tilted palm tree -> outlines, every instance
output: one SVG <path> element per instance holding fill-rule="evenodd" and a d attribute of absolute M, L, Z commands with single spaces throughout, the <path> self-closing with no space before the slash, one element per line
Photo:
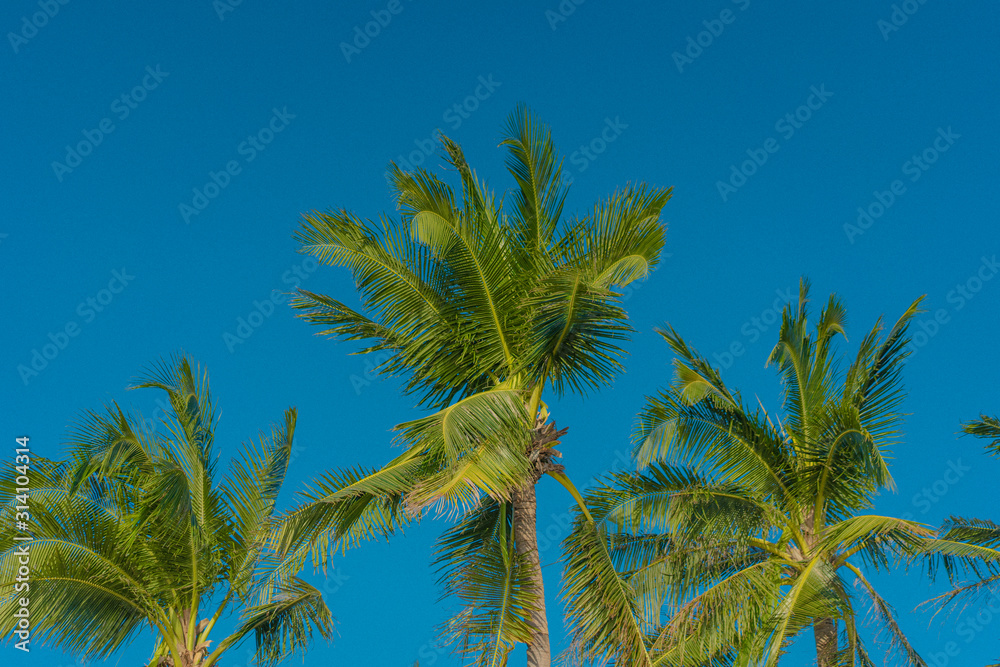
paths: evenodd
<path fill-rule="evenodd" d="M 767 363 L 776 365 L 782 380 L 782 411 L 766 411 L 758 398 L 753 406 L 724 383 L 718 371 L 670 327 L 661 332 L 676 356 L 673 384 L 646 403 L 636 435 L 640 471 L 612 475 L 585 498 L 594 521 L 578 517 L 567 543 L 568 604 L 578 650 L 586 659 L 614 658 L 617 665 L 775 665 L 799 633 L 812 627 L 818 666 L 874 665 L 860 636 L 865 615 L 887 634 L 889 647 L 904 664 L 925 665 L 899 628 L 891 607 L 874 588 L 865 573 L 911 559 L 919 551 L 948 550 L 934 539 L 935 533 L 919 523 L 869 513 L 878 492 L 894 488 L 886 460 L 899 437 L 902 363 L 907 355 L 907 325 L 918 310 L 918 299 L 882 338 L 881 319 L 862 340 L 845 373 L 834 348 L 837 335 L 845 335 L 846 308 L 832 295 L 812 329 L 808 319 L 808 281 L 802 280 L 798 301 L 784 308 L 778 340 Z"/>
<path fill-rule="evenodd" d="M 345 210 L 308 214 L 297 236 L 303 252 L 352 272 L 363 300 L 363 314 L 328 296 L 301 291 L 294 305 L 326 335 L 371 342 L 365 350 L 390 354 L 379 371 L 404 378 L 407 386 L 433 414 L 397 427 L 404 452 L 380 469 L 339 471 L 323 477 L 290 519 L 282 546 L 292 556 L 314 546 L 314 556 L 324 562 L 331 548 L 345 548 L 364 538 L 389 534 L 398 526 L 432 508 L 454 512 L 460 521 L 442 537 L 439 558 L 446 590 L 457 595 L 465 609 L 449 624 L 448 633 L 485 665 L 503 664 L 515 643 L 527 643 L 529 666 L 549 665 L 550 647 L 536 537 L 536 484 L 546 473 L 580 496 L 557 462 L 559 438 L 566 432 L 552 424 L 542 393 L 582 392 L 608 384 L 622 367 L 620 344 L 631 331 L 617 289 L 648 275 L 657 262 L 664 242 L 664 227 L 658 219 L 671 191 L 641 184 L 616 191 L 579 219 L 562 216 L 567 189 L 549 131 L 521 107 L 510 116 L 501 145 L 507 148 L 506 165 L 516 185 L 502 201 L 471 171 L 459 146 L 442 136 L 444 158 L 460 179 L 460 193 L 426 169 L 406 172 L 391 164 L 388 176 L 400 217 L 365 220 Z"/>
<path fill-rule="evenodd" d="M 246 445 L 220 483 L 213 446 L 215 424 L 207 375 L 192 369 L 187 359 L 181 358 L 155 366 L 137 386 L 165 390 L 172 409 L 159 431 L 113 404 L 103 412 L 85 412 L 69 442 L 71 459 L 64 463 L 30 461 L 30 542 L 18 540 L 26 533 L 12 530 L 17 504 L 25 504 L 10 480 L 0 490 L 2 532 L 0 536 L 0 631 L 8 637 L 16 625 L 19 598 L 29 597 L 33 637 L 88 658 L 102 658 L 131 643 L 141 631 L 152 631 L 156 637 L 150 667 L 213 667 L 230 648 L 253 636 L 258 664 L 274 664 L 294 651 L 304 651 L 314 629 L 327 639 L 333 632 L 331 615 L 319 591 L 303 580 L 266 545 L 280 527 L 275 505 L 290 458 L 297 412 L 292 408 L 260 443 Z M 224 612 L 239 611 L 238 626 L 213 647 L 212 632 Z M 18 592 L 16 576 L 21 550 L 26 544 L 30 554 L 30 591 Z"/>

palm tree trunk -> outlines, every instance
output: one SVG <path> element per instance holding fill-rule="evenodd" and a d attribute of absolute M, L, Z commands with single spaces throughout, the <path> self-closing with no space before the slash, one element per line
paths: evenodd
<path fill-rule="evenodd" d="M 838 646 L 837 629 L 834 619 L 830 618 L 816 620 L 813 624 L 817 657 L 817 663 L 818 667 L 833 667 L 835 660 L 835 656 Z"/>
<path fill-rule="evenodd" d="M 527 648 L 527 667 L 550 667 L 550 645 L 545 606 L 543 581 L 537 545 L 536 524 L 536 510 L 537 504 L 534 484 L 517 490 L 512 493 L 513 515 L 513 528 L 517 552 L 527 560 L 530 570 L 533 589 L 539 599 L 530 616 L 530 623 L 532 630 L 532 638 Z"/>

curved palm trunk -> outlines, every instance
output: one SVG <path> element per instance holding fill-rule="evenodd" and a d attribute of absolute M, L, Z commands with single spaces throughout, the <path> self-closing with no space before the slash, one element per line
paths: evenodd
<path fill-rule="evenodd" d="M 818 667 L 834 667 L 837 648 L 837 629 L 834 619 L 830 618 L 826 618 L 815 621 L 813 625 L 817 657 L 817 663 Z"/>
<path fill-rule="evenodd" d="M 530 569 L 533 589 L 539 599 L 531 614 L 530 623 L 532 630 L 532 638 L 527 648 L 527 667 L 549 667 L 551 661 L 549 635 L 547 623 L 544 594 L 544 587 L 537 545 L 536 526 L 536 510 L 537 504 L 534 484 L 517 490 L 512 493 L 513 515 L 513 528 L 517 552 L 527 560 Z"/>

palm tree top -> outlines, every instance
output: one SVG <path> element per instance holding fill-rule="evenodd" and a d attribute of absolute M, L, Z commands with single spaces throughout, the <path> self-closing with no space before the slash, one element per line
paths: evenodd
<path fill-rule="evenodd" d="M 468 608 L 452 620 L 446 634 L 489 665 L 503 664 L 516 642 L 528 643 L 528 662 L 532 667 L 549 665 L 549 644 L 541 569 L 537 553 L 535 485 L 545 473 L 561 482 L 580 503 L 582 498 L 556 460 L 562 430 L 556 428 L 542 397 L 544 390 L 585 392 L 609 383 L 622 370 L 623 342 L 632 331 L 618 289 L 648 275 L 659 262 L 666 230 L 659 216 L 672 191 L 639 183 L 617 190 L 577 218 L 563 214 L 568 186 L 548 128 L 522 106 L 509 116 L 500 142 L 514 186 L 499 197 L 471 169 L 460 147 L 448 137 L 440 137 L 449 182 L 424 168 L 406 171 L 391 163 L 388 178 L 398 215 L 366 220 L 344 209 L 308 214 L 296 235 L 301 251 L 352 272 L 362 301 L 361 313 L 333 298 L 301 290 L 293 303 L 304 319 L 321 327 L 320 334 L 369 343 L 363 351 L 389 352 L 379 371 L 405 378 L 405 388 L 434 413 L 396 427 L 404 452 L 378 470 L 343 470 L 320 477 L 291 517 L 280 544 L 284 550 L 311 543 L 315 560 L 324 564 L 330 549 L 345 549 L 363 539 L 385 536 L 433 505 L 461 518 L 442 538 L 438 553 L 444 587 Z"/>
<path fill-rule="evenodd" d="M 269 547 L 283 526 L 275 504 L 289 465 L 296 420 L 294 407 L 258 443 L 248 442 L 230 464 L 229 474 L 221 478 L 213 448 L 216 422 L 207 373 L 179 355 L 152 366 L 132 388 L 153 388 L 165 391 L 170 407 L 159 430 L 113 403 L 98 411 L 85 411 L 70 433 L 68 462 L 41 461 L 33 470 L 31 501 L 33 526 L 31 595 L 33 630 L 39 640 L 88 657 L 107 657 L 148 629 L 156 636 L 150 667 L 213 667 L 229 649 L 254 636 L 258 664 L 275 664 L 295 651 L 304 651 L 314 630 L 327 639 L 333 634 L 333 620 L 320 592 L 297 575 L 305 556 L 300 551 L 284 557 Z M 19 542 L 11 528 L 18 501 L 12 478 L 0 484 L 0 514 L 5 526 L 0 535 L 0 627 L 7 636 L 17 622 L 11 590 L 16 586 Z M 235 608 L 240 613 L 235 631 L 216 642 L 209 638 L 222 613 Z"/>
<path fill-rule="evenodd" d="M 586 497 L 594 522 L 578 516 L 570 542 L 571 559 L 566 562 L 567 596 L 577 644 L 588 659 L 609 658 L 637 665 L 774 665 L 803 628 L 814 627 L 819 665 L 872 664 L 858 632 L 858 602 L 868 603 L 872 621 L 885 629 L 895 652 L 908 664 L 924 665 L 900 630 L 889 606 L 867 579 L 862 567 L 880 568 L 925 550 L 949 551 L 930 528 L 911 521 L 866 513 L 879 490 L 893 488 L 887 460 L 899 438 L 903 392 L 900 374 L 907 353 L 907 326 L 919 309 L 918 298 L 886 332 L 880 319 L 860 343 L 847 368 L 839 367 L 834 340 L 846 332 L 846 310 L 838 297 L 831 295 L 813 323 L 809 315 L 809 282 L 803 278 L 797 301 L 784 307 L 777 343 L 767 358 L 782 380 L 782 418 L 758 405 L 749 406 L 712 365 L 668 325 L 661 333 L 676 355 L 671 386 L 648 399 L 635 435 L 639 472 L 613 474 Z M 838 640 L 838 623 L 844 631 L 844 641 Z"/>
<path fill-rule="evenodd" d="M 438 409 L 457 399 L 510 382 L 520 388 L 547 383 L 557 390 L 583 391 L 608 383 L 622 367 L 620 342 L 632 331 L 614 289 L 646 276 L 659 262 L 665 231 L 658 217 L 671 191 L 642 184 L 622 188 L 598 203 L 584 216 L 566 220 L 562 210 L 568 190 L 549 129 L 521 106 L 509 116 L 500 145 L 507 150 L 506 165 L 516 187 L 501 200 L 475 175 L 458 144 L 441 135 L 445 161 L 459 175 L 459 191 L 424 168 L 408 172 L 391 163 L 388 175 L 399 218 L 362 219 L 344 209 L 306 215 L 297 237 L 302 250 L 323 262 L 348 268 L 357 282 L 365 313 L 358 313 L 337 300 L 302 290 L 293 304 L 309 322 L 327 327 L 320 334 L 372 342 L 365 351 L 388 350 L 392 356 L 379 370 L 408 378 L 406 390 L 420 394 L 422 403 Z"/>

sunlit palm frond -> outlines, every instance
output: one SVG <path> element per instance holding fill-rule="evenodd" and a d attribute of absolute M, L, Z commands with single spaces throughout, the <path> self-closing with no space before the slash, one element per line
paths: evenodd
<path fill-rule="evenodd" d="M 552 261 L 547 252 L 559 222 L 568 189 L 562 178 L 561 161 L 556 152 L 549 128 L 538 121 L 526 107 L 519 105 L 508 118 L 504 128 L 501 146 L 507 146 L 506 167 L 518 186 L 513 195 L 514 201 L 512 221 L 518 252 L 525 254 L 524 265 L 534 267 L 543 267 Z"/>

